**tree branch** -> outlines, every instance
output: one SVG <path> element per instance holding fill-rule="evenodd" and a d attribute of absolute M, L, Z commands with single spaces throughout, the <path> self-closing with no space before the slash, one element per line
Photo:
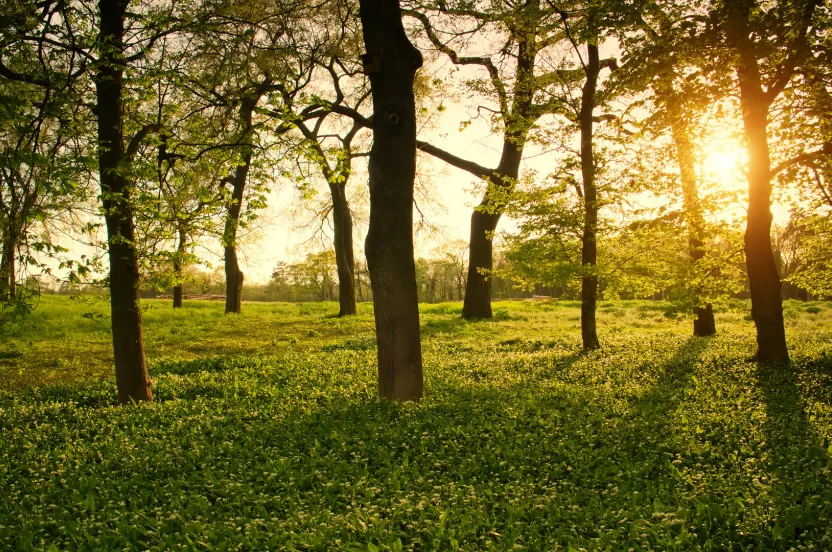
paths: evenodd
<path fill-rule="evenodd" d="M 790 46 L 790 51 L 788 57 L 777 71 L 766 87 L 765 96 L 769 103 L 773 102 L 776 97 L 783 91 L 795 73 L 796 66 L 806 52 L 808 30 L 811 25 L 812 17 L 815 8 L 823 2 L 823 0 L 810 0 L 807 4 L 800 22 L 800 27 L 798 35 Z"/>
<path fill-rule="evenodd" d="M 14 81 L 23 82 L 43 87 L 49 87 L 50 84 L 48 80 L 40 79 L 27 75 L 19 73 L 9 68 L 0 60 L 0 75 L 10 80 Z"/>
<path fill-rule="evenodd" d="M 495 176 L 495 170 L 487 168 L 471 161 L 461 158 L 421 140 L 417 140 L 417 148 L 422 151 L 431 155 L 451 165 L 468 172 L 481 179 L 492 178 Z"/>
<path fill-rule="evenodd" d="M 804 164 L 817 158 L 826 155 L 832 155 L 832 142 L 826 142 L 821 148 L 815 151 L 804 153 L 781 163 L 770 170 L 770 178 L 774 177 L 781 172 L 795 165 Z"/>
<path fill-rule="evenodd" d="M 155 133 L 161 131 L 161 125 L 155 123 L 146 125 L 137 132 L 131 140 L 126 150 L 125 154 L 127 161 L 132 161 L 137 153 L 142 141 L 151 133 Z"/>
<path fill-rule="evenodd" d="M 497 68 L 489 57 L 485 57 L 459 56 L 457 52 L 442 42 L 432 27 L 428 18 L 425 14 L 411 10 L 402 10 L 403 15 L 407 15 L 415 18 L 420 21 L 428 38 L 435 48 L 448 56 L 455 65 L 478 65 L 484 67 L 488 71 L 492 85 L 498 97 L 501 111 L 504 116 L 508 116 L 509 112 L 508 96 L 502 79 Z"/>

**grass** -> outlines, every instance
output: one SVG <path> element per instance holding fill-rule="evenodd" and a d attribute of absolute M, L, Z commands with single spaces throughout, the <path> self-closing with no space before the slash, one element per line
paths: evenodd
<path fill-rule="evenodd" d="M 17 550 L 492 550 L 831 550 L 832 539 L 832 305 L 786 303 L 786 322 L 795 365 L 789 370 L 764 369 L 748 362 L 755 345 L 745 303 L 722 309 L 717 318 L 719 335 L 706 339 L 689 337 L 690 319 L 665 316 L 667 304 L 646 302 L 603 302 L 599 306 L 600 351 L 584 354 L 579 351 L 578 310 L 574 303 L 497 303 L 495 322 L 464 322 L 458 304 L 424 305 L 422 311 L 426 398 L 416 406 L 376 401 L 372 311 L 363 304 L 357 317 L 339 320 L 335 304 L 245 304 L 243 316 L 223 317 L 221 303 L 192 303 L 174 313 L 167 303 L 149 301 L 144 320 L 156 402 L 134 408 L 115 407 L 106 303 L 81 303 L 48 296 L 23 332 L 0 346 L 0 474 L 0 549 Z"/>

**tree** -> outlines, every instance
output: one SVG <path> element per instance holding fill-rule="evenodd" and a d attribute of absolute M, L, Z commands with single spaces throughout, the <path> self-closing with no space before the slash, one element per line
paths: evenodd
<path fill-rule="evenodd" d="M 779 171 L 779 167 L 772 167 L 768 128 L 773 104 L 788 86 L 807 54 L 808 35 L 812 32 L 812 20 L 819 1 L 811 0 L 792 2 L 781 1 L 771 6 L 761 7 L 756 0 L 738 0 L 717 4 L 715 16 L 724 18 L 724 38 L 732 53 L 731 60 L 736 70 L 744 130 L 748 154 L 748 213 L 744 240 L 748 275 L 751 293 L 752 313 L 757 332 L 757 362 L 788 363 L 790 359 L 786 342 L 781 295 L 781 283 L 772 249 L 771 236 L 772 215 L 771 210 L 772 179 Z"/>
<path fill-rule="evenodd" d="M 347 67 L 340 57 L 332 56 L 324 68 L 331 78 L 334 95 L 331 101 L 316 99 L 321 108 L 319 117 L 313 123 L 304 121 L 298 112 L 296 125 L 305 139 L 306 157 L 312 160 L 326 181 L 330 194 L 330 203 L 324 213 L 331 213 L 334 249 L 338 270 L 339 294 L 339 316 L 356 315 L 356 297 L 355 264 L 353 245 L 353 218 L 347 195 L 347 188 L 353 169 L 353 161 L 360 153 L 355 150 L 354 142 L 359 131 L 371 124 L 359 112 L 370 94 L 362 82 L 353 90 L 345 89 L 345 84 L 360 72 Z M 344 110 L 353 118 L 351 126 L 330 128 L 324 125 L 328 114 Z M 285 98 L 287 105 L 291 105 L 291 99 Z M 349 12 L 344 19 L 349 20 Z M 329 147 L 333 141 L 335 146 Z"/>
<path fill-rule="evenodd" d="M 415 74 L 422 64 L 422 55 L 410 42 L 405 34 L 398 0 L 360 0 L 360 13 L 366 53 L 363 57 L 365 73 L 369 76 L 373 100 L 373 115 L 372 124 L 374 140 L 369 161 L 370 217 L 365 249 L 372 285 L 378 352 L 378 377 L 380 397 L 397 400 L 420 400 L 423 389 L 421 345 L 413 243 L 413 190 L 416 166 L 416 122 L 413 86 Z"/>
<path fill-rule="evenodd" d="M 37 256 L 55 258 L 66 250 L 53 242 L 48 236 L 57 221 L 64 222 L 75 208 L 89 200 L 89 189 L 84 179 L 87 168 L 90 164 L 89 147 L 73 133 L 81 126 L 77 121 L 73 124 L 68 98 L 59 93 L 23 82 L 0 79 L 0 96 L 2 103 L 0 110 L 0 222 L 0 301 L 14 301 L 26 288 L 18 289 L 17 284 L 27 270 L 36 269 L 48 271 L 49 267 Z M 87 267 L 82 264 L 79 269 L 83 272 Z"/>
<path fill-rule="evenodd" d="M 792 274 L 787 274 L 789 283 L 805 290 L 812 294 L 817 298 L 832 298 L 832 257 L 830 253 L 832 249 L 832 217 L 828 211 L 820 214 L 793 216 L 793 220 L 790 225 L 799 238 L 799 243 L 792 243 L 793 253 Z M 781 245 L 780 252 L 782 256 L 785 248 Z M 781 262 L 786 260 L 781 257 Z"/>
<path fill-rule="evenodd" d="M 601 68 L 598 45 L 599 37 L 594 16 L 590 13 L 588 18 L 587 61 L 584 65 L 584 71 L 586 78 L 582 91 L 579 117 L 581 170 L 583 188 L 584 220 L 582 237 L 581 264 L 586 273 L 582 278 L 581 303 L 581 329 L 583 348 L 589 350 L 600 347 L 596 325 L 596 309 L 598 289 L 598 278 L 596 273 L 597 257 L 597 234 L 599 202 L 596 181 L 596 163 L 593 148 L 593 133 L 594 113 L 597 103 L 596 95 Z"/>
<path fill-rule="evenodd" d="M 239 101 L 239 122 L 240 132 L 238 140 L 240 147 L 240 159 L 232 175 L 223 180 L 231 185 L 231 191 L 222 239 L 224 250 L 224 261 L 226 280 L 226 297 L 225 312 L 237 314 L 241 312 L 242 293 L 244 276 L 239 266 L 237 254 L 237 236 L 246 187 L 248 180 L 254 148 L 253 144 L 254 134 L 253 113 L 260 100 L 271 84 L 271 79 L 266 77 L 261 81 L 250 85 L 243 89 Z"/>
<path fill-rule="evenodd" d="M 266 189 L 261 174 L 257 173 L 257 160 L 264 161 L 266 151 L 277 147 L 281 138 L 293 128 L 296 118 L 290 116 L 282 102 L 294 99 L 310 82 L 313 70 L 324 54 L 323 46 L 328 40 L 327 32 L 315 33 L 315 21 L 325 7 L 309 5 L 303 2 L 273 3 L 258 0 L 247 2 L 219 3 L 201 24 L 193 48 L 193 60 L 187 82 L 189 89 L 203 100 L 204 105 L 233 115 L 232 136 L 224 136 L 205 147 L 233 149 L 237 155 L 232 172 L 221 180 L 226 187 L 226 213 L 222 238 L 226 279 L 226 313 L 240 313 L 244 276 L 240 268 L 237 253 L 239 233 L 254 210 L 265 205 L 263 198 L 256 195 Z M 309 114 L 310 109 L 302 114 L 302 121 Z"/>
<path fill-rule="evenodd" d="M 488 318 L 492 317 L 490 273 L 493 267 L 493 235 L 519 177 L 523 152 L 537 121 L 543 116 L 561 112 L 564 104 L 559 94 L 560 86 L 578 80 L 584 72 L 567 69 L 536 71 L 540 54 L 564 40 L 559 11 L 542 5 L 540 0 L 522 3 L 498 2 L 480 9 L 469 2 L 449 2 L 423 3 L 406 13 L 419 21 L 425 35 L 434 48 L 448 57 L 456 66 L 471 66 L 481 68 L 487 76 L 485 80 L 473 79 L 467 84 L 472 92 L 493 97 L 497 107 L 482 106 L 477 110 L 493 114 L 492 125 L 502 130 L 503 144 L 499 163 L 492 169 L 475 162 L 461 158 L 425 142 L 419 142 L 419 149 L 469 173 L 486 182 L 486 189 L 483 199 L 472 214 L 469 247 L 469 263 L 463 312 L 465 318 Z M 470 42 L 471 35 L 483 37 L 480 43 L 499 46 L 486 55 L 466 55 L 459 49 Z M 432 21 L 429 14 L 435 14 L 437 21 Z M 443 21 L 447 28 L 438 28 Z"/>
<path fill-rule="evenodd" d="M 123 95 L 123 81 L 125 57 L 124 30 L 128 0 L 99 0 L 100 24 L 97 44 L 99 57 L 95 66 L 93 76 L 96 92 L 96 114 L 98 121 L 98 157 L 102 203 L 108 235 L 109 275 L 114 353 L 119 400 L 124 403 L 152 400 L 145 356 L 139 299 L 139 277 L 138 258 L 135 246 L 134 215 L 131 201 L 132 185 L 125 170 L 132 162 L 139 144 L 155 128 L 145 127 L 135 135 L 126 149 L 124 144 Z"/>
<path fill-rule="evenodd" d="M 696 29 L 696 10 L 694 5 L 658 2 L 649 2 L 626 12 L 624 18 L 630 22 L 619 27 L 619 39 L 625 51 L 626 63 L 617 82 L 653 104 L 653 112 L 644 123 L 643 131 L 656 136 L 669 132 L 682 191 L 684 222 L 688 237 L 688 250 L 695 271 L 706 255 L 706 242 L 705 223 L 696 168 L 700 152 L 691 134 L 702 128 L 696 121 L 708 103 L 718 103 L 726 87 L 725 72 L 708 71 L 706 78 L 702 70 L 705 48 L 700 38 L 691 38 L 692 30 Z M 709 336 L 716 332 L 713 308 L 703 292 L 691 283 L 689 287 L 694 315 L 693 332 L 695 336 Z"/>
<path fill-rule="evenodd" d="M 0 70 L 5 78 L 33 84 L 46 89 L 71 90 L 81 98 L 87 97 L 89 83 L 94 87 L 94 103 L 82 102 L 83 106 L 90 107 L 97 122 L 97 154 L 101 204 L 107 230 L 107 241 L 114 359 L 119 400 L 126 403 L 152 400 L 145 358 L 139 301 L 139 269 L 135 235 L 133 162 L 140 145 L 150 135 L 160 130 L 156 124 L 146 125 L 135 132 L 129 142 L 125 144 L 125 74 L 130 67 L 145 58 L 160 38 L 181 28 L 181 11 L 158 6 L 144 6 L 134 11 L 128 11 L 129 0 L 99 0 L 96 12 L 74 2 L 49 2 L 42 5 L 26 2 L 19 4 L 21 26 L 4 29 L 3 43 L 13 46 L 8 52 L 17 66 L 9 67 L 0 59 Z M 36 52 L 37 65 L 20 70 L 21 52 Z M 129 23 L 130 33 L 124 30 Z"/>
<path fill-rule="evenodd" d="M 271 284 L 281 296 L 283 300 L 302 300 L 329 301 L 335 298 L 335 283 L 337 276 L 337 264 L 334 252 L 330 250 L 306 254 L 304 261 L 290 264 L 278 263 L 272 273 Z"/>

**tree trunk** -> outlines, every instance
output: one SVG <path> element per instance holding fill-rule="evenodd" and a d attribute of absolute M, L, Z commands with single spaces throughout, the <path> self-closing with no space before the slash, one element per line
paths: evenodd
<path fill-rule="evenodd" d="M 182 282 L 183 276 L 183 259 L 186 251 L 187 235 L 183 229 L 179 229 L 178 234 L 178 242 L 177 249 L 173 264 L 175 283 L 173 290 L 173 308 L 182 308 L 183 304 L 183 300 L 182 296 L 183 290 Z"/>
<path fill-rule="evenodd" d="M 422 359 L 413 242 L 413 191 L 416 163 L 416 130 L 413 85 L 415 74 L 422 64 L 422 55 L 408 40 L 403 27 L 398 0 L 360 0 L 360 13 L 366 50 L 365 69 L 369 75 L 373 100 L 373 127 L 374 139 L 369 161 L 370 217 L 365 247 L 372 288 L 378 348 L 378 379 L 381 398 L 397 400 L 419 400 L 423 392 Z"/>
<path fill-rule="evenodd" d="M 360 269 L 354 269 L 355 279 L 355 285 L 358 295 L 358 302 L 364 302 L 365 300 L 363 289 L 363 284 L 361 276 L 361 272 Z"/>
<path fill-rule="evenodd" d="M 770 104 L 774 97 L 764 89 L 758 63 L 757 53 L 753 49 L 748 21 L 754 2 L 737 2 L 730 4 L 730 37 L 737 52 L 739 61 L 737 72 L 740 91 L 740 104 L 748 153 L 748 170 L 747 177 L 749 186 L 746 230 L 744 236 L 746 262 L 752 306 L 751 312 L 757 331 L 757 361 L 768 363 L 790 363 L 785 333 L 781 294 L 781 282 L 772 248 L 770 231 L 772 222 L 771 197 L 772 192 L 770 158 L 767 130 Z M 804 24 L 809 24 L 810 16 Z M 801 34 L 799 28 L 796 37 Z"/>
<path fill-rule="evenodd" d="M 501 213 L 487 213 L 476 209 L 472 214 L 469 247 L 469 262 L 462 316 L 467 319 L 489 318 L 493 316 L 491 305 L 491 287 L 492 279 L 490 273 L 493 267 L 493 234 L 501 217 Z M 485 199 L 479 206 L 487 205 Z"/>
<path fill-rule="evenodd" d="M 493 259 L 493 234 L 505 209 L 506 195 L 510 193 L 518 179 L 523 150 L 530 126 L 529 120 L 530 116 L 536 55 L 535 36 L 534 34 L 518 41 L 517 80 L 511 114 L 504 114 L 506 127 L 500 163 L 490 178 L 484 199 L 472 214 L 469 247 L 469 264 L 462 315 L 465 319 L 492 318 L 491 298 Z"/>
<path fill-rule="evenodd" d="M 4 229 L 2 247 L 2 256 L 0 259 L 0 301 L 9 301 L 16 297 L 16 265 L 15 261 L 17 241 L 12 228 L 13 221 L 6 221 L 9 227 Z"/>
<path fill-rule="evenodd" d="M 785 333 L 781 294 L 781 284 L 772 248 L 770 233 L 772 221 L 770 163 L 767 133 L 768 105 L 760 98 L 742 89 L 741 102 L 749 157 L 748 162 L 749 202 L 747 212 L 747 223 L 744 239 L 747 269 L 752 303 L 752 317 L 756 325 L 758 349 L 756 358 L 759 362 L 776 363 L 789 363 L 789 357 Z"/>
<path fill-rule="evenodd" d="M 252 157 L 252 147 L 250 143 L 253 137 L 252 124 L 252 114 L 258 98 L 244 97 L 240 109 L 240 119 L 243 131 L 241 159 L 231 180 L 233 186 L 231 200 L 227 210 L 225 226 L 223 236 L 225 273 L 226 279 L 226 298 L 225 313 L 240 314 L 244 276 L 239 267 L 236 248 L 237 232 L 239 226 L 241 210 Z"/>
<path fill-rule="evenodd" d="M 346 184 L 347 183 L 330 183 L 330 188 L 333 205 L 334 246 L 338 276 L 339 316 L 356 315 L 356 299 L 354 277 L 355 264 L 354 258 L 352 228 L 353 228 L 352 216 L 345 192 Z"/>
<path fill-rule="evenodd" d="M 183 290 L 181 284 L 176 284 L 173 288 L 173 309 L 182 308 L 183 304 Z"/>
<path fill-rule="evenodd" d="M 583 348 L 587 350 L 599 348 L 600 344 L 597 336 L 596 319 L 596 311 L 598 287 L 598 279 L 596 271 L 597 259 L 597 236 L 598 206 L 593 145 L 593 113 L 595 106 L 595 96 L 600 69 L 598 45 L 589 43 L 588 48 L 588 61 L 585 69 L 586 79 L 582 92 L 581 107 L 579 116 L 580 128 L 580 151 L 584 201 L 584 224 L 582 242 L 582 268 L 585 272 L 582 277 L 581 302 L 581 328 Z"/>
<path fill-rule="evenodd" d="M 677 98 L 668 98 L 668 109 L 676 153 L 676 159 L 679 166 L 683 195 L 683 204 L 688 233 L 689 253 L 695 267 L 704 256 L 704 220 L 698 194 L 698 186 L 696 173 L 694 152 L 686 124 L 682 118 L 676 105 Z M 714 335 L 716 331 L 713 309 L 710 303 L 701 303 L 699 295 L 694 289 L 693 306 L 694 319 L 693 330 L 694 335 L 702 337 Z"/>
<path fill-rule="evenodd" d="M 242 289 L 244 280 L 244 275 L 239 268 L 235 246 L 225 246 L 225 253 L 226 298 L 225 313 L 241 314 Z"/>
<path fill-rule="evenodd" d="M 144 353 L 139 296 L 139 272 L 135 244 L 133 212 L 130 201 L 131 189 L 125 170 L 130 160 L 126 158 L 123 140 L 123 52 L 124 16 L 127 4 L 126 0 L 100 0 L 100 59 L 94 74 L 97 101 L 98 137 L 98 157 L 102 198 L 108 235 L 108 243 L 112 328 L 116 377 L 119 400 L 126 403 L 152 400 Z"/>

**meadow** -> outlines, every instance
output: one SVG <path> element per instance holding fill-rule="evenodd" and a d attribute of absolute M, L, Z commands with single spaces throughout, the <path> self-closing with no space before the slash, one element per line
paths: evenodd
<path fill-rule="evenodd" d="M 362 303 L 357 317 L 338 318 L 336 303 L 246 303 L 240 316 L 223 316 L 220 302 L 188 302 L 177 312 L 165 301 L 143 301 L 145 332 L 155 403 L 118 407 L 113 376 L 108 303 L 99 299 L 46 296 L 21 331 L 0 341 L 0 550 L 336 550 L 596 550 L 600 551 L 687 550 L 832 550 L 832 304 L 786 302 L 786 327 L 794 365 L 788 369 L 753 364 L 754 330 L 745 301 L 720 306 L 715 338 L 691 338 L 691 321 L 662 302 L 600 302 L 598 321 L 602 350 L 581 353 L 577 302 L 499 302 L 492 321 L 461 320 L 459 304 L 421 305 L 426 398 L 417 405 L 378 401 L 372 306 Z"/>

